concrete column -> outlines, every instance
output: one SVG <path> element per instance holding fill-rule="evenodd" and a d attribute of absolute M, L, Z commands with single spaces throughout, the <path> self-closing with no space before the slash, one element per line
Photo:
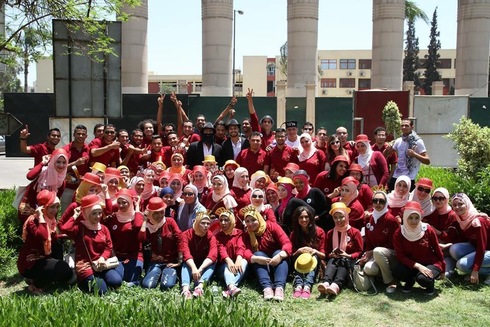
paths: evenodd
<path fill-rule="evenodd" d="M 205 96 L 230 96 L 232 93 L 232 34 L 233 12 L 233 0 L 202 0 L 202 92 L 201 94 Z"/>
<path fill-rule="evenodd" d="M 402 86 L 403 45 L 404 33 L 405 0 L 373 0 L 373 24 L 372 55 L 371 88 L 384 88 L 392 90 L 401 90 Z"/>
<path fill-rule="evenodd" d="M 490 28 L 490 0 L 458 0 L 457 33 L 456 71 L 455 88 L 455 95 L 469 95 L 473 97 L 487 97 L 488 93 L 488 85 Z"/>
<path fill-rule="evenodd" d="M 432 95 L 443 95 L 443 91 L 444 85 L 442 81 L 434 81 L 432 85 Z"/>
<path fill-rule="evenodd" d="M 411 117 L 413 117 L 413 106 L 414 100 L 415 86 L 413 81 L 406 81 L 404 82 L 403 83 L 403 90 L 405 91 L 409 91 L 409 112 L 408 116 Z"/>
<path fill-rule="evenodd" d="M 142 0 L 141 5 L 134 8 L 127 6 L 123 7 L 123 11 L 133 16 L 128 21 L 122 23 L 122 43 L 121 47 L 122 55 L 121 59 L 122 89 L 122 93 L 148 93 L 148 55 L 147 36 L 148 14 L 148 0 Z"/>
<path fill-rule="evenodd" d="M 288 35 L 287 88 L 288 97 L 306 97 L 306 84 L 316 84 L 318 71 L 317 56 L 318 22 L 318 12 L 319 0 L 287 0 Z"/>
<path fill-rule="evenodd" d="M 316 88 L 316 84 L 306 84 L 306 121 L 312 122 L 316 127 L 315 119 L 316 119 L 315 115 L 316 109 L 315 102 Z"/>
<path fill-rule="evenodd" d="M 276 116 L 276 123 L 277 127 L 280 127 L 286 120 L 286 82 L 284 81 L 278 81 L 276 84 L 276 99 L 277 103 Z"/>

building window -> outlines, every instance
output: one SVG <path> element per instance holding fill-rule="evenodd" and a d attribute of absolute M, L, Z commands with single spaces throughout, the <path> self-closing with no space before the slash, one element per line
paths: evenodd
<path fill-rule="evenodd" d="M 354 59 L 340 59 L 340 69 L 356 69 L 356 60 Z"/>
<path fill-rule="evenodd" d="M 320 82 L 321 86 L 321 88 L 336 88 L 337 86 L 336 78 L 322 78 Z"/>
<path fill-rule="evenodd" d="M 371 59 L 359 59 L 359 69 L 371 69 L 371 65 L 372 61 Z"/>
<path fill-rule="evenodd" d="M 271 93 L 275 92 L 274 87 L 274 81 L 267 81 L 267 93 Z"/>
<path fill-rule="evenodd" d="M 321 62 L 321 69 L 324 70 L 336 70 L 337 68 L 337 60 L 335 59 L 322 59 Z"/>
<path fill-rule="evenodd" d="M 451 67 L 451 59 L 439 59 L 438 66 L 437 68 L 446 69 L 450 69 Z"/>
<path fill-rule="evenodd" d="M 358 82 L 359 86 L 358 88 L 359 90 L 366 89 L 371 89 L 371 79 L 359 79 Z"/>
<path fill-rule="evenodd" d="M 339 81 L 339 87 L 342 88 L 355 88 L 355 78 L 340 78 Z"/>
<path fill-rule="evenodd" d="M 276 68 L 274 63 L 269 63 L 267 66 L 267 75 L 270 76 L 275 76 L 275 68 Z"/>

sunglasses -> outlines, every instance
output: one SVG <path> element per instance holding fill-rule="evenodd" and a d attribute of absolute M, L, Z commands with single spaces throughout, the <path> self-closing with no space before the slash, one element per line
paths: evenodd
<path fill-rule="evenodd" d="M 330 145 L 338 144 L 341 142 L 339 141 L 333 141 L 329 143 L 331 144 Z"/>
<path fill-rule="evenodd" d="M 431 190 L 429 189 L 424 188 L 420 186 L 418 186 L 417 189 L 418 191 L 427 193 L 428 194 L 429 194 Z"/>
<path fill-rule="evenodd" d="M 104 131 L 105 134 L 115 134 L 115 131 Z"/>
<path fill-rule="evenodd" d="M 313 129 L 311 128 L 303 128 L 303 130 L 307 130 L 311 131 Z"/>
<path fill-rule="evenodd" d="M 375 198 L 373 200 L 372 198 L 372 203 L 375 204 L 385 204 L 386 202 L 386 200 L 385 199 Z"/>
<path fill-rule="evenodd" d="M 190 192 L 183 192 L 182 195 L 185 196 L 194 196 L 194 193 Z"/>
<path fill-rule="evenodd" d="M 434 196 L 430 199 L 433 199 L 431 200 L 435 202 L 437 201 L 441 201 L 441 202 L 445 200 L 447 198 L 443 197 L 440 197 Z"/>
<path fill-rule="evenodd" d="M 254 194 L 253 193 L 252 198 L 263 198 L 263 195 L 258 195 Z"/>

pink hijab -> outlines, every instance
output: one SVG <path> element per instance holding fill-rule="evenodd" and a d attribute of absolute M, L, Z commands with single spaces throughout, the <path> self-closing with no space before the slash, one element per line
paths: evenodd
<path fill-rule="evenodd" d="M 62 185 L 66 176 L 68 164 L 68 156 L 67 152 L 63 149 L 56 149 L 52 154 L 49 160 L 48 165 L 43 167 L 38 178 L 37 186 L 36 191 L 39 192 L 44 189 L 51 191 L 57 192 Z M 66 166 L 62 172 L 58 172 L 55 167 L 57 161 L 62 156 L 66 161 Z"/>
<path fill-rule="evenodd" d="M 410 195 L 411 181 L 409 177 L 404 175 L 402 175 L 396 179 L 395 185 L 395 189 L 388 194 L 388 204 L 390 208 L 399 208 L 405 206 L 408 200 Z M 402 195 L 398 194 L 396 191 L 396 186 L 400 181 L 404 181 L 407 185 L 408 189 L 406 194 Z"/>
<path fill-rule="evenodd" d="M 466 204 L 467 209 L 465 213 L 461 216 L 457 215 L 457 220 L 462 230 L 466 230 L 471 226 L 476 227 L 480 227 L 481 223 L 478 218 L 480 217 L 484 218 L 489 219 L 488 215 L 486 213 L 482 213 L 478 212 L 467 195 L 463 193 L 457 193 L 451 198 L 453 202 L 456 198 Z"/>

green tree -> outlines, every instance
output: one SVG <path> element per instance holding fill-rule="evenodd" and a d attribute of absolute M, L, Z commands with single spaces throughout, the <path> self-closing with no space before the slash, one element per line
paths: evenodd
<path fill-rule="evenodd" d="M 4 107 L 3 102 L 4 101 L 3 96 L 4 93 L 11 93 L 22 92 L 21 81 L 16 77 L 20 71 L 19 65 L 5 65 L 1 66 L 3 71 L 0 71 L 0 112 L 3 112 Z"/>
<path fill-rule="evenodd" d="M 430 40 L 428 47 L 428 53 L 425 57 L 425 61 L 424 66 L 425 69 L 424 74 L 425 80 L 423 84 L 423 87 L 425 91 L 425 94 L 430 95 L 432 94 L 432 85 L 434 81 L 441 81 L 441 76 L 437 69 L 439 62 L 439 58 L 440 56 L 439 51 L 441 48 L 441 44 L 439 39 L 440 33 L 437 27 L 437 7 L 434 11 L 433 16 L 431 23 Z"/>
<path fill-rule="evenodd" d="M 414 1 L 410 1 L 409 0 L 405 1 L 405 20 L 414 22 L 418 19 L 421 19 L 428 24 L 429 23 L 429 19 L 428 17 L 422 9 L 418 7 Z"/>
<path fill-rule="evenodd" d="M 415 34 L 415 28 L 413 20 L 407 20 L 408 28 L 406 34 L 405 46 L 403 64 L 403 81 L 413 81 L 416 87 L 420 87 L 419 76 L 420 75 L 417 71 L 419 64 L 419 56 L 418 58 L 419 50 L 419 41 Z"/>

